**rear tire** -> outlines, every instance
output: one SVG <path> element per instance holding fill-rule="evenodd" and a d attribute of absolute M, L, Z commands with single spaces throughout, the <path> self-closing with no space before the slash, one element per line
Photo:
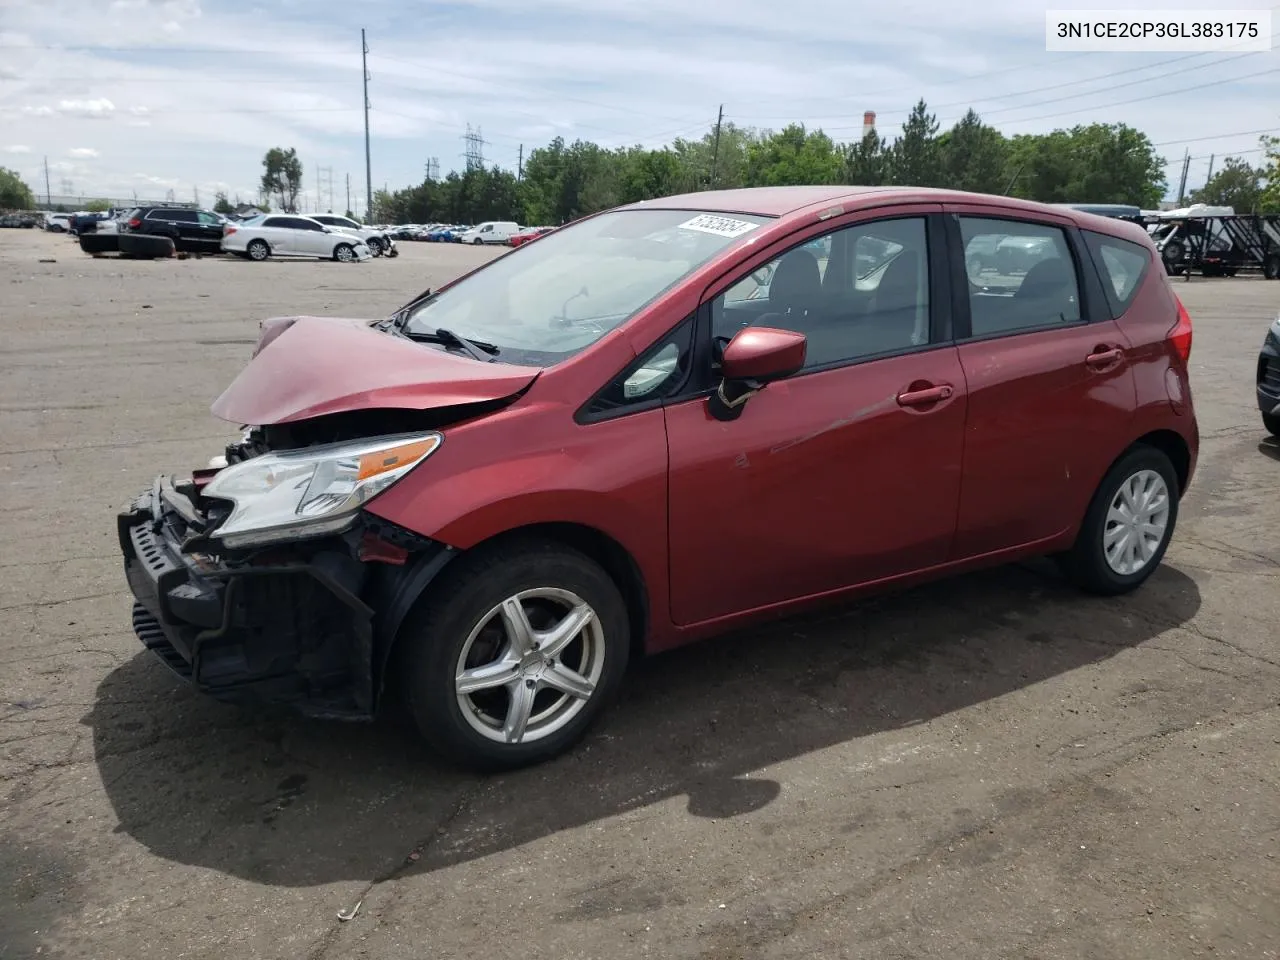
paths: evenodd
<path fill-rule="evenodd" d="M 1280 255 L 1271 255 L 1264 261 L 1263 272 L 1265 278 L 1271 280 L 1280 279 Z"/>
<path fill-rule="evenodd" d="M 247 245 L 246 252 L 249 258 L 254 261 L 261 262 L 267 260 L 271 254 L 270 248 L 267 242 L 261 239 L 255 239 Z"/>
<path fill-rule="evenodd" d="M 579 552 L 551 542 L 527 540 L 483 548 L 456 561 L 420 601 L 396 641 L 403 649 L 405 702 L 423 738 L 455 764 L 481 771 L 511 769 L 545 761 L 569 749 L 583 736 L 612 700 L 624 676 L 630 647 L 628 610 L 616 584 L 596 563 Z M 512 600 L 535 630 L 547 631 L 567 620 L 567 610 L 590 611 L 590 617 L 560 650 L 551 634 L 540 635 L 541 650 L 514 642 L 502 610 L 511 608 Z M 474 675 L 477 667 L 493 675 L 483 689 L 459 693 L 460 671 Z M 514 741 L 504 733 L 527 695 L 527 723 Z M 562 693 L 565 683 L 587 693 Z"/>
<path fill-rule="evenodd" d="M 1280 417 L 1272 414 L 1263 413 L 1262 418 L 1264 426 L 1268 433 L 1280 440 Z"/>
<path fill-rule="evenodd" d="M 1175 529 L 1180 495 L 1177 475 L 1168 456 L 1156 448 L 1141 444 L 1132 448 L 1113 465 L 1101 482 L 1089 506 L 1072 550 L 1056 558 L 1066 576 L 1085 592 L 1106 596 L 1120 595 L 1136 589 L 1153 573 L 1162 560 Z M 1127 564 L 1124 546 L 1135 544 Z"/>

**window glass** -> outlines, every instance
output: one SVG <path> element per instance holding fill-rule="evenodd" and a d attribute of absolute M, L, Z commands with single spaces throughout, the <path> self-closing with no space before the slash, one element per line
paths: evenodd
<path fill-rule="evenodd" d="M 414 310 L 406 326 L 408 334 L 445 327 L 469 338 L 498 345 L 498 360 L 547 366 L 580 352 L 631 318 L 643 307 L 735 242 L 743 241 L 769 218 L 737 214 L 725 215 L 661 209 L 636 209 L 601 214 L 550 233 L 517 256 L 500 257 L 443 290 Z"/>
<path fill-rule="evenodd" d="M 219 225 L 221 222 L 217 216 L 211 213 L 205 212 L 199 212 L 198 217 L 200 223 L 207 225 Z"/>
<path fill-rule="evenodd" d="M 1128 308 L 1145 276 L 1151 260 L 1148 250 L 1139 244 L 1090 231 L 1084 231 L 1084 235 L 1094 261 L 1102 275 L 1104 291 L 1114 314 L 1118 316 Z"/>
<path fill-rule="evenodd" d="M 693 323 L 692 317 L 633 363 L 609 384 L 592 402 L 586 411 L 590 415 L 600 415 L 634 406 L 656 402 L 670 396 L 682 387 L 689 370 Z"/>
<path fill-rule="evenodd" d="M 282 217 L 271 217 L 263 221 L 262 225 L 267 227 L 284 228 L 291 228 L 292 224 L 290 218 Z"/>
<path fill-rule="evenodd" d="M 803 333 L 808 338 L 806 368 L 856 360 L 924 345 L 929 342 L 929 283 L 927 235 L 925 218 L 916 217 L 877 221 L 852 226 L 794 248 L 743 278 L 712 303 L 713 332 L 722 344 L 747 326 L 775 327 Z"/>
<path fill-rule="evenodd" d="M 1075 267 L 1065 233 L 1058 227 L 1012 220 L 959 217 L 968 280 L 972 336 L 979 337 L 1011 333 L 1058 324 L 1076 323 L 1081 319 L 1079 289 Z"/>
<path fill-rule="evenodd" d="M 294 229 L 311 231 L 316 232 L 323 232 L 323 226 L 307 218 L 290 218 L 291 222 L 290 224 Z"/>

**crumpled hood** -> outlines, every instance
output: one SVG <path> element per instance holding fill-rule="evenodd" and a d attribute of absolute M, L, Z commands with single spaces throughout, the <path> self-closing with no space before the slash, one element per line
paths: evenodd
<path fill-rule="evenodd" d="M 263 323 L 263 340 L 252 360 L 212 406 L 213 415 L 230 422 L 255 426 L 290 422 L 359 409 L 431 409 L 507 399 L 525 390 L 541 372 L 539 368 L 478 361 L 373 329 L 370 320 L 289 317 Z"/>

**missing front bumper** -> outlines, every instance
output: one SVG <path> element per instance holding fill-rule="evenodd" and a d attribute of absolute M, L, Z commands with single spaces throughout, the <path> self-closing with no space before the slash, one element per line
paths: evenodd
<path fill-rule="evenodd" d="M 233 566 L 210 554 L 183 552 L 189 503 L 162 479 L 117 517 L 126 577 L 136 601 L 132 625 L 141 642 L 180 676 L 202 692 L 222 701 L 286 703 L 312 716 L 367 720 L 374 711 L 373 610 L 360 599 L 369 570 L 341 541 L 319 542 L 306 553 L 265 564 L 247 562 Z"/>

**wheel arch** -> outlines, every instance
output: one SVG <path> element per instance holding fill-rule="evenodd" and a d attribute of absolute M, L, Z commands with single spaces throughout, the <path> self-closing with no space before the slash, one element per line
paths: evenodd
<path fill-rule="evenodd" d="M 385 692 L 385 679 L 393 671 L 392 662 L 405 652 L 400 639 L 410 611 L 438 588 L 440 576 L 460 558 L 477 552 L 502 549 L 503 545 L 520 540 L 537 539 L 559 543 L 586 556 L 601 566 L 619 589 L 627 608 L 632 656 L 641 657 L 645 651 L 651 616 L 649 591 L 639 565 L 631 553 L 616 539 L 598 528 L 579 522 L 550 521 L 517 526 L 492 535 L 463 550 L 446 547 L 425 556 L 416 564 L 405 570 L 392 591 L 383 601 L 385 612 L 375 647 L 378 674 L 375 680 L 379 701 Z"/>
<path fill-rule="evenodd" d="M 1180 496 L 1185 493 L 1190 480 L 1191 466 L 1191 452 L 1187 441 L 1178 432 L 1168 429 L 1160 429 L 1149 432 L 1140 437 L 1119 455 L 1122 457 L 1137 446 L 1148 446 L 1159 450 L 1167 456 L 1173 465 L 1178 480 Z"/>

